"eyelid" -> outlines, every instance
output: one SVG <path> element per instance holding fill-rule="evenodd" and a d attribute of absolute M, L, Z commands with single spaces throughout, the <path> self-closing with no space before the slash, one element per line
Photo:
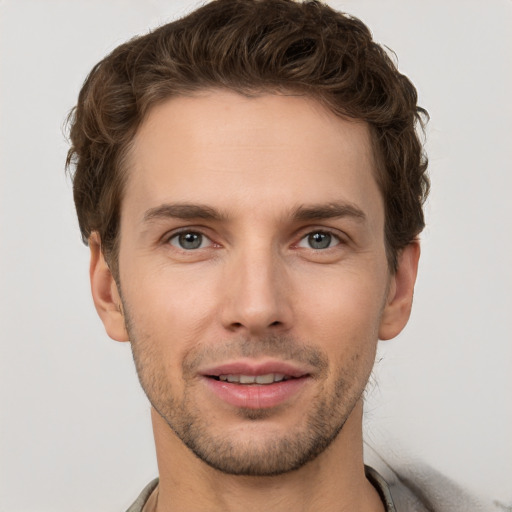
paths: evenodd
<path fill-rule="evenodd" d="M 317 233 L 325 233 L 330 235 L 339 242 L 335 246 L 324 249 L 323 250 L 331 249 L 340 245 L 348 244 L 350 240 L 350 236 L 343 232 L 337 229 L 324 226 L 319 227 L 313 226 L 307 226 L 299 230 L 295 237 L 296 242 L 291 245 L 297 248 L 302 241 L 312 234 Z M 211 235 L 207 234 L 209 230 L 203 226 L 182 226 L 167 232 L 161 237 L 160 242 L 164 245 L 170 245 L 170 241 L 181 234 L 188 233 L 198 233 L 209 241 L 208 247 L 215 246 L 220 247 L 221 245 L 213 239 Z M 322 249 L 314 249 L 309 247 L 310 250 L 318 251 Z M 181 250 L 188 252 L 191 250 L 181 249 Z M 176 249 L 180 249 L 180 248 L 173 245 Z"/>
<path fill-rule="evenodd" d="M 334 248 L 342 244 L 343 242 L 338 235 L 328 230 L 320 230 L 316 230 L 310 231 L 300 238 L 296 246 L 297 247 L 311 250 L 316 251 L 326 251 Z M 315 234 L 322 234 L 329 235 L 332 239 L 329 246 L 324 248 L 315 248 L 308 245 L 308 238 Z M 330 244 L 335 241 L 334 245 Z M 304 245 L 300 244 L 304 243 Z"/>
<path fill-rule="evenodd" d="M 339 242 L 336 246 L 345 244 L 349 243 L 350 238 L 347 234 L 343 232 L 338 229 L 332 228 L 325 226 L 308 226 L 305 228 L 300 229 L 296 237 L 297 242 L 293 244 L 297 248 L 298 244 L 312 234 L 319 233 L 329 234 Z M 311 248 L 309 249 L 316 250 Z"/>
<path fill-rule="evenodd" d="M 209 241 L 208 247 L 218 245 L 213 241 L 211 236 L 207 235 L 204 228 L 191 226 L 182 226 L 184 227 L 177 228 L 164 234 L 161 239 L 161 243 L 165 245 L 171 245 L 177 249 L 182 250 L 187 252 L 191 251 L 176 246 L 170 243 L 172 239 L 186 233 L 195 233 L 200 235 Z"/>

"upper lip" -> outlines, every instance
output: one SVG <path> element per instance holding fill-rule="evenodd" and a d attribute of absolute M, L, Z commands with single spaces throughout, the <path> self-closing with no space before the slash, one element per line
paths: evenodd
<path fill-rule="evenodd" d="M 299 365 L 284 361 L 272 360 L 260 361 L 260 362 L 248 360 L 238 360 L 204 368 L 200 370 L 200 374 L 206 376 L 217 377 L 221 375 L 242 375 L 255 376 L 271 374 L 282 374 L 289 377 L 297 378 L 305 376 L 311 373 L 309 369 Z"/>

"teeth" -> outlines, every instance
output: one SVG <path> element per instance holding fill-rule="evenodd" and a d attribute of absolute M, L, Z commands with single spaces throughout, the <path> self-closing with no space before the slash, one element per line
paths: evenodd
<path fill-rule="evenodd" d="M 219 378 L 220 381 L 226 381 L 231 383 L 250 384 L 270 384 L 276 382 L 280 382 L 286 379 L 284 374 L 274 373 L 268 374 L 255 376 L 243 375 L 235 375 L 231 374 L 227 375 L 220 375 Z"/>
<path fill-rule="evenodd" d="M 272 374 L 268 374 L 266 375 L 260 375 L 255 378 L 255 382 L 258 384 L 270 384 L 274 382 L 274 375 Z"/>

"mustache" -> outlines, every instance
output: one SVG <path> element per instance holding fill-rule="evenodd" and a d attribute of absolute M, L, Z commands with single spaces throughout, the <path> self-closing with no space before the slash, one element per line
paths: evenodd
<path fill-rule="evenodd" d="M 290 336 L 278 335 L 267 335 L 259 338 L 239 338 L 193 348 L 185 357 L 182 364 L 184 375 L 194 375 L 201 366 L 221 363 L 229 360 L 243 358 L 251 358 L 255 359 L 267 357 L 271 357 L 284 361 L 311 366 L 316 369 L 319 374 L 328 371 L 328 356 L 317 347 L 313 347 Z"/>

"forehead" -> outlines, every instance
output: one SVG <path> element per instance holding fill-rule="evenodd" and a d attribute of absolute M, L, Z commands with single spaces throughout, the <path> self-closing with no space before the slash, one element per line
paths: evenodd
<path fill-rule="evenodd" d="M 224 91 L 208 91 L 194 96 L 172 98 L 152 109 L 136 135 L 128 161 L 128 176 L 121 216 L 142 215 L 146 208 L 171 202 L 202 203 L 223 210 L 232 209 L 275 210 L 311 203 L 344 201 L 362 205 L 371 210 L 381 209 L 382 202 L 374 177 L 374 161 L 368 126 L 363 122 L 339 118 L 310 97 L 289 95 L 266 95 L 251 97 Z"/>

